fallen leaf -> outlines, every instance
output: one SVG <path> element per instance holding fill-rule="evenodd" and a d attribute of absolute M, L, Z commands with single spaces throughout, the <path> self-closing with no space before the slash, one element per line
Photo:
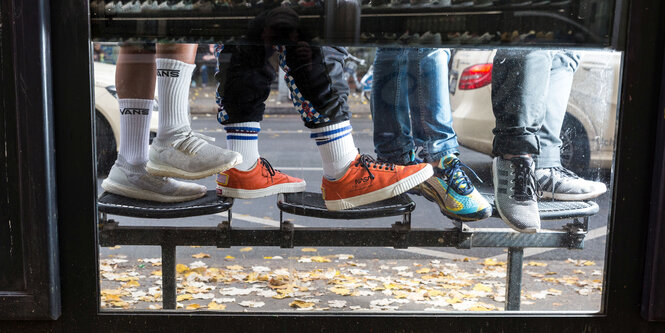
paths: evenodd
<path fill-rule="evenodd" d="M 264 302 L 250 301 L 244 301 L 239 303 L 240 306 L 246 307 L 257 308 L 262 307 L 266 304 Z"/>
<path fill-rule="evenodd" d="M 251 247 L 246 247 L 239 250 L 241 252 L 249 252 L 253 250 L 253 248 Z"/>
<path fill-rule="evenodd" d="M 207 306 L 209 310 L 224 310 L 226 309 L 226 305 L 222 304 L 219 304 L 213 301 L 207 305 Z"/>
<path fill-rule="evenodd" d="M 223 259 L 230 260 L 232 260 L 236 258 L 230 255 L 228 255 Z"/>
<path fill-rule="evenodd" d="M 176 272 L 180 274 L 181 274 L 189 270 L 189 267 L 185 265 L 181 264 L 177 264 L 176 267 Z"/>
<path fill-rule="evenodd" d="M 234 265 L 230 266 L 226 266 L 227 269 L 232 270 L 238 271 L 243 270 L 243 267 L 239 265 Z"/>
<path fill-rule="evenodd" d="M 289 303 L 289 306 L 295 308 L 311 308 L 315 306 L 315 303 L 311 302 L 307 302 L 302 300 L 294 300 L 293 302 Z"/>
<path fill-rule="evenodd" d="M 543 262 L 529 261 L 531 262 L 527 263 L 527 266 L 544 267 L 545 267 L 549 264 Z"/>
<path fill-rule="evenodd" d="M 201 308 L 201 305 L 194 303 L 189 305 L 188 305 L 184 308 L 187 310 L 196 310 Z"/>
<path fill-rule="evenodd" d="M 202 252 L 197 254 L 192 255 L 192 257 L 197 259 L 210 258 L 210 255 Z"/>
<path fill-rule="evenodd" d="M 300 250 L 303 252 L 315 252 L 319 251 L 315 248 L 304 248 Z"/>
<path fill-rule="evenodd" d="M 176 300 L 179 302 L 188 300 L 192 300 L 193 298 L 194 297 L 190 294 L 181 294 L 183 295 L 178 295 Z"/>
<path fill-rule="evenodd" d="M 132 280 L 122 285 L 123 288 L 138 287 L 140 286 L 140 284 L 139 282 L 135 280 Z"/>

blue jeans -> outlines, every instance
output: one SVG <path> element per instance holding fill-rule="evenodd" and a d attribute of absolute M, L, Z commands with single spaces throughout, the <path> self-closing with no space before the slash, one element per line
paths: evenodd
<path fill-rule="evenodd" d="M 418 156 L 426 162 L 437 161 L 447 154 L 458 152 L 457 137 L 452 127 L 452 118 L 448 87 L 448 63 L 451 53 L 446 49 L 412 48 L 379 48 L 376 54 L 371 95 L 371 108 L 374 125 L 374 141 L 375 151 L 379 159 L 398 164 L 405 164 L 411 161 L 411 152 L 418 147 L 423 147 Z"/>
<path fill-rule="evenodd" d="M 567 107 L 567 103 L 572 85 L 573 76 L 579 65 L 580 56 L 577 52 L 565 51 L 499 49 L 494 59 L 492 75 L 492 107 L 497 122 L 494 131 L 493 154 L 497 156 L 508 154 L 532 154 L 537 168 L 561 167 L 560 156 L 561 141 L 559 136 Z"/>

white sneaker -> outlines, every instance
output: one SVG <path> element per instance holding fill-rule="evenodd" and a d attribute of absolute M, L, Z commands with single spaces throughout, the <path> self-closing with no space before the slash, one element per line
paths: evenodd
<path fill-rule="evenodd" d="M 581 178 L 571 171 L 562 167 L 557 167 L 553 168 L 541 168 L 534 170 L 543 198 L 551 198 L 555 200 L 573 201 L 586 200 L 592 199 L 601 195 L 607 191 L 606 185 L 602 183 L 588 180 Z"/>
<path fill-rule="evenodd" d="M 188 179 L 200 179 L 232 168 L 242 162 L 242 154 L 210 144 L 205 140 L 213 141 L 215 139 L 192 131 L 188 128 L 184 128 L 166 140 L 155 137 L 149 151 L 149 160 L 145 169 L 150 173 L 157 176 L 174 177 Z"/>
<path fill-rule="evenodd" d="M 132 165 L 128 163 L 119 155 L 118 158 L 111 169 L 107 178 L 103 181 L 101 185 L 104 190 L 111 193 L 131 198 L 138 199 L 162 202 L 179 202 L 193 200 L 201 197 L 205 195 L 207 191 L 206 187 L 198 184 L 179 181 L 173 179 L 151 175 L 145 169 L 145 165 Z"/>

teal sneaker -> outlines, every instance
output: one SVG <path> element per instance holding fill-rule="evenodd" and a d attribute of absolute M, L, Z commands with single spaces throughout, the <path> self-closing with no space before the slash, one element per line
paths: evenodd
<path fill-rule="evenodd" d="M 454 220 L 464 222 L 481 220 L 490 217 L 492 213 L 492 208 L 490 204 L 476 189 L 462 168 L 463 167 L 472 172 L 474 176 L 478 177 L 472 169 L 465 165 L 454 155 L 446 155 L 435 169 L 435 175 L 416 187 L 420 193 L 427 199 L 438 204 L 442 214 Z"/>

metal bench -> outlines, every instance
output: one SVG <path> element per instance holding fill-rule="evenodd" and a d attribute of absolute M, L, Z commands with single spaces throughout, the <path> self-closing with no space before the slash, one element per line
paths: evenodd
<path fill-rule="evenodd" d="M 185 203 L 167 204 L 134 200 L 104 192 L 98 199 L 99 218 L 100 246 L 131 245 L 152 245 L 161 247 L 162 255 L 163 309 L 176 309 L 176 247 L 194 245 L 227 248 L 234 246 L 279 246 L 283 248 L 291 248 L 295 246 L 354 246 L 407 248 L 412 247 L 453 247 L 463 249 L 478 247 L 495 247 L 508 248 L 506 300 L 505 310 L 519 310 L 522 274 L 523 249 L 529 247 L 583 249 L 584 238 L 588 230 L 589 217 L 597 213 L 599 209 L 595 202 L 570 202 L 546 201 L 538 202 L 542 220 L 572 219 L 562 229 L 541 231 L 533 234 L 521 233 L 505 228 L 473 228 L 469 224 L 457 222 L 455 228 L 441 229 L 411 228 L 411 214 L 416 205 L 406 193 L 387 200 L 344 211 L 328 211 L 319 193 L 305 192 L 279 195 L 277 205 L 280 210 L 280 229 L 255 229 L 231 228 L 233 199 L 216 197 L 215 191 L 210 191 L 202 198 Z M 147 218 L 174 218 L 213 214 L 228 211 L 228 219 L 213 227 L 122 226 L 118 222 L 108 218 L 108 214 L 123 216 Z M 402 219 L 385 228 L 313 228 L 307 227 L 297 228 L 283 216 L 286 214 L 329 219 L 363 219 L 398 216 Z M 486 195 L 492 203 L 493 195 Z"/>

